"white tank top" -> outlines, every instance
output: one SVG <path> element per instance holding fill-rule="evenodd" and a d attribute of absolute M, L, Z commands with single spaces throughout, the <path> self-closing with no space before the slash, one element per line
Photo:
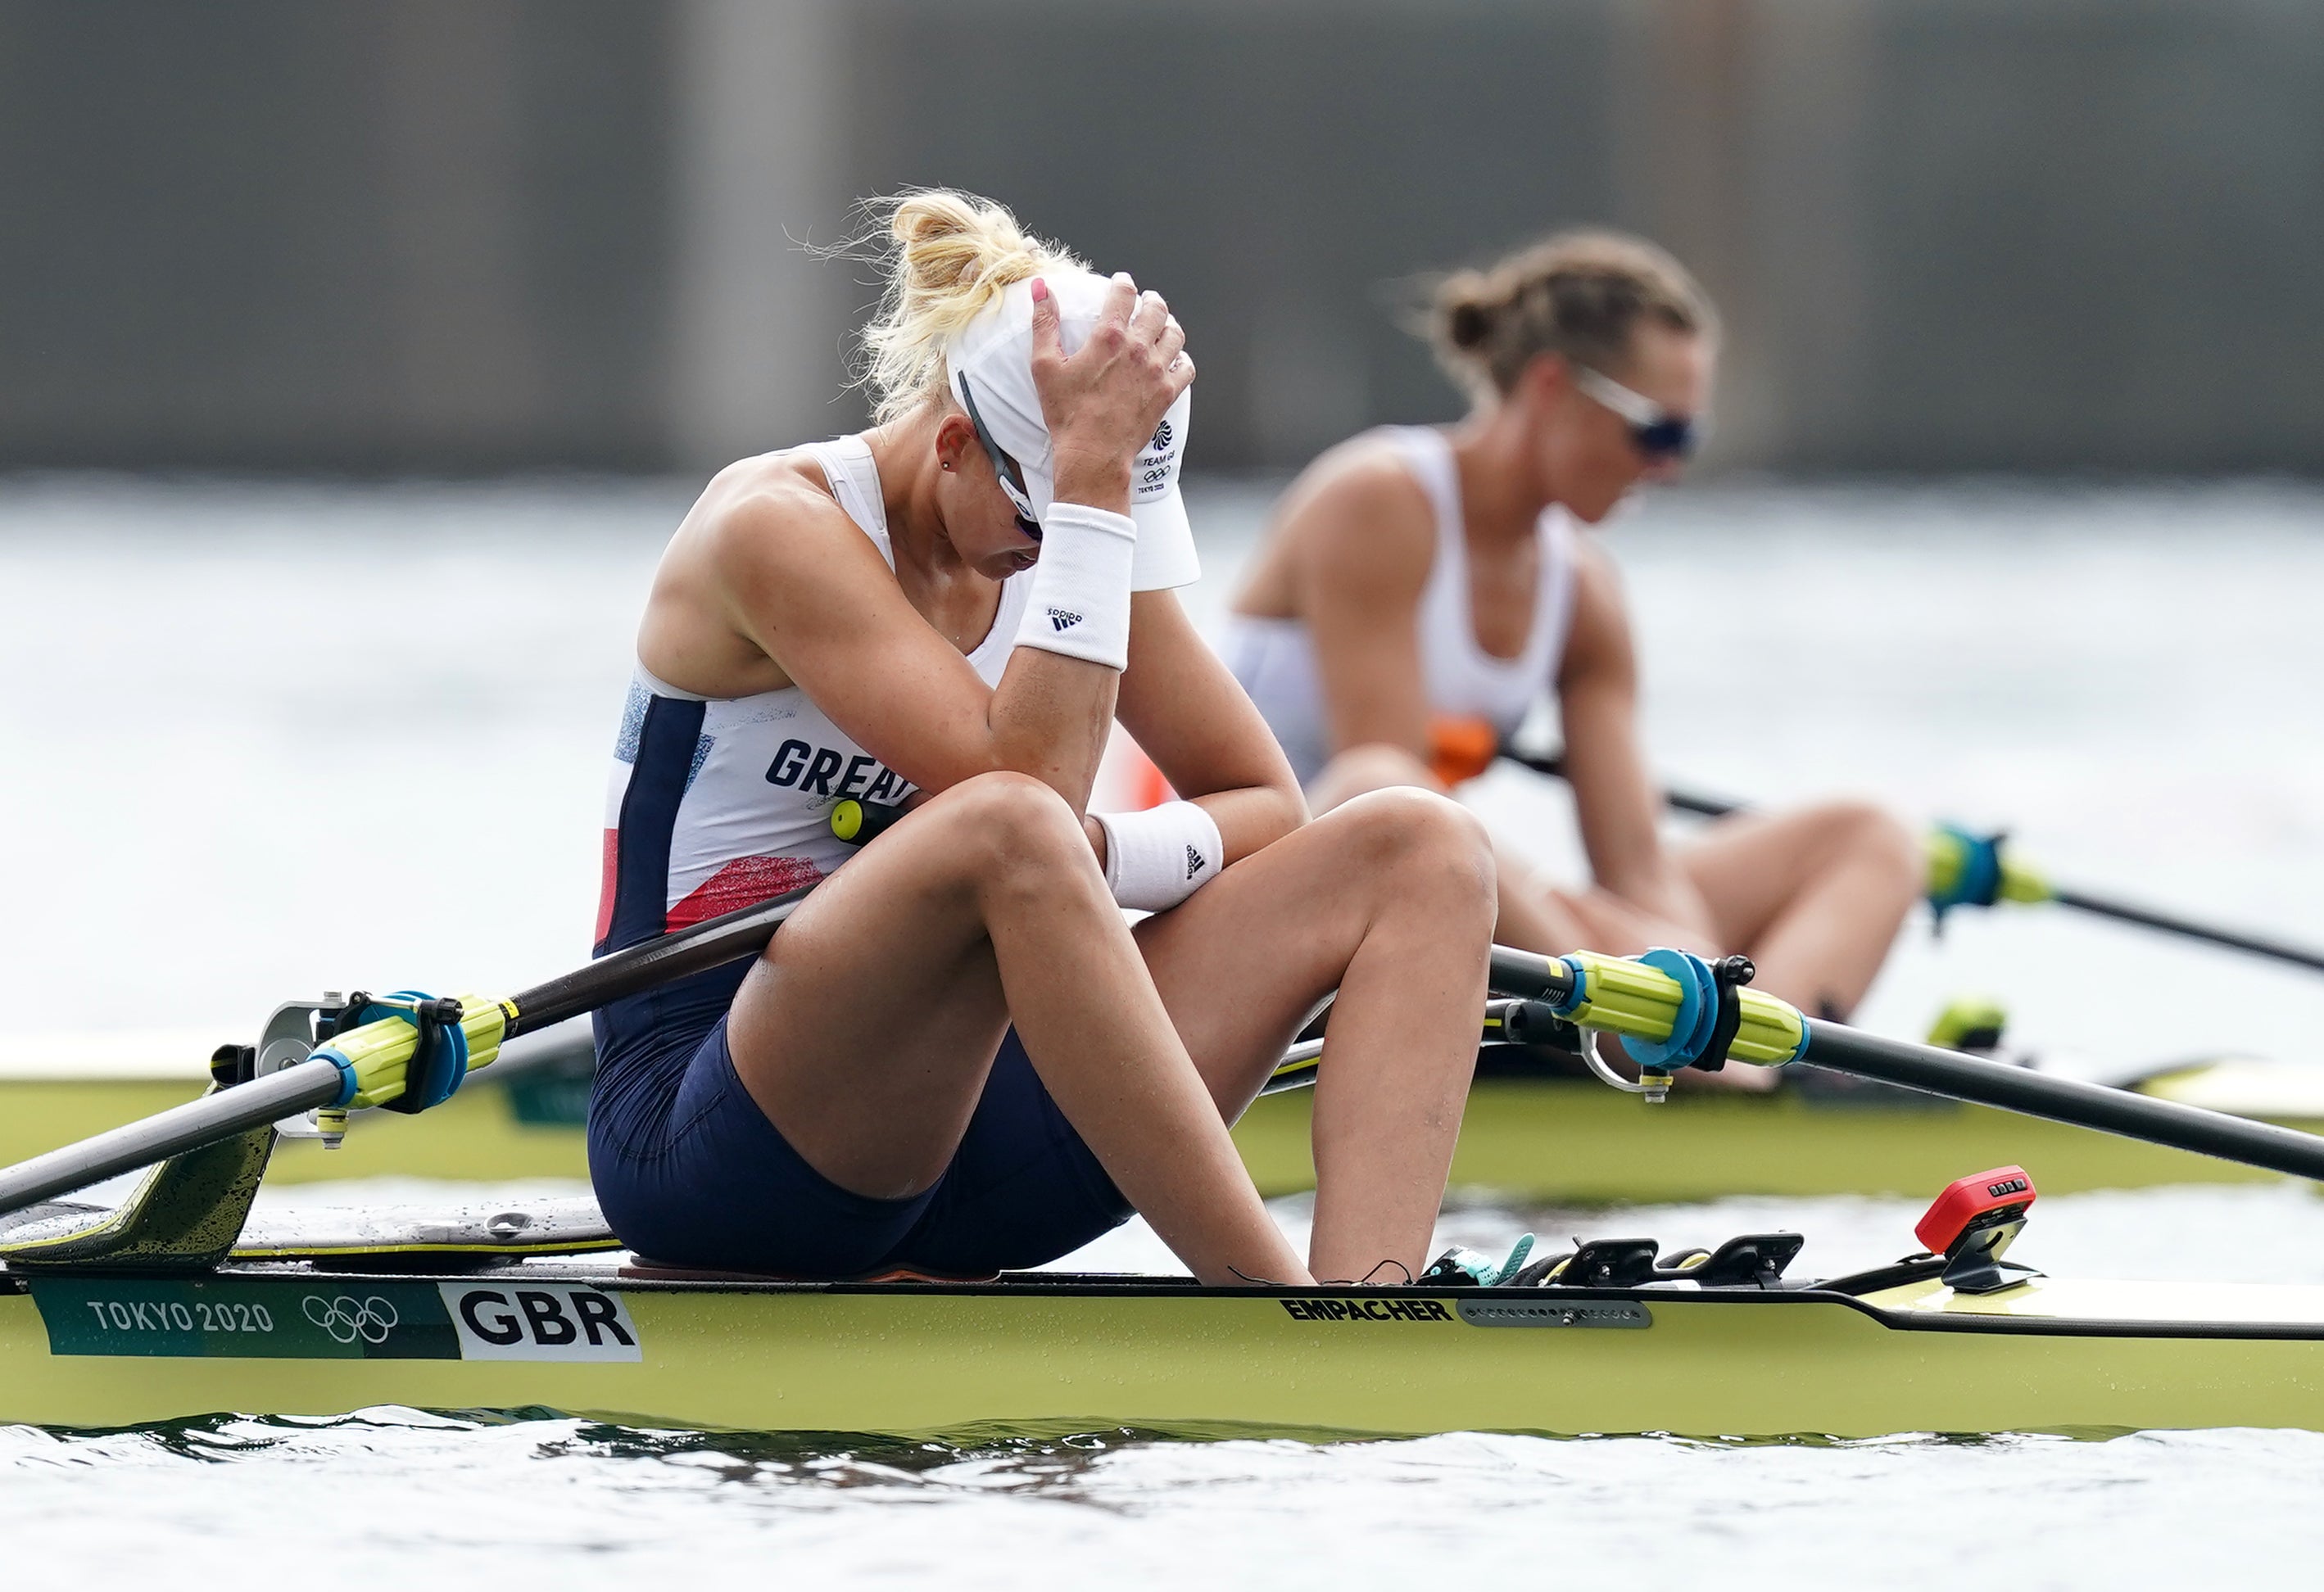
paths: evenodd
<path fill-rule="evenodd" d="M 1567 511 L 1554 504 L 1536 521 L 1538 579 L 1527 634 L 1518 657 L 1504 659 L 1486 653 L 1476 639 L 1457 465 L 1448 437 L 1434 428 L 1400 426 L 1372 433 L 1397 448 L 1434 511 L 1435 536 L 1433 560 L 1416 617 L 1425 695 L 1431 718 L 1487 720 L 1504 736 L 1515 732 L 1539 696 L 1553 685 L 1565 649 L 1572 603 L 1576 534 Z M 1319 774 L 1333 751 L 1312 637 L 1305 620 L 1231 615 L 1222 651 L 1227 663 L 1277 736 L 1303 785 Z"/>
<path fill-rule="evenodd" d="M 846 736 L 798 686 L 739 698 L 709 698 L 667 685 L 639 665 L 630 688 L 608 787 L 596 953 L 604 953 L 763 900 L 827 876 L 853 852 L 829 832 L 829 808 L 843 797 L 897 803 L 916 789 Z M 894 562 L 876 465 L 861 436 L 800 447 L 822 467 L 836 500 L 893 567 Z M 1012 649 L 1031 583 L 1029 570 L 1007 579 L 991 628 L 966 658 L 988 686 L 997 685 Z"/>

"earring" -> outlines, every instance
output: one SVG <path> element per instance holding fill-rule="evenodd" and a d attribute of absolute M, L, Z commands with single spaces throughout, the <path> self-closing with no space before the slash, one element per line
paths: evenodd
<path fill-rule="evenodd" d="M 944 460 L 941 464 L 941 469 L 946 472 L 950 472 L 954 469 L 954 465 L 952 462 Z"/>

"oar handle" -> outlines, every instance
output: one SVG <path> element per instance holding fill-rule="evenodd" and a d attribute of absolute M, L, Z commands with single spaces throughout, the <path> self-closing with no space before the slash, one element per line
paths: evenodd
<path fill-rule="evenodd" d="M 906 816 L 909 809 L 902 805 L 874 803 L 847 797 L 834 804 L 828 824 L 833 836 L 846 843 L 860 847 L 870 842 Z"/>
<path fill-rule="evenodd" d="M 156 1115 L 0 1170 L 0 1215 L 80 1190 L 108 1178 L 337 1100 L 344 1082 L 338 1067 L 327 1060 L 310 1060 L 231 1089 L 216 1091 Z"/>

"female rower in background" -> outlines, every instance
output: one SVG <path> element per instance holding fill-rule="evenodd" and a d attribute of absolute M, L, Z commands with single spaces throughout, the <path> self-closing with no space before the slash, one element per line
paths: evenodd
<path fill-rule="evenodd" d="M 1360 435 L 1312 464 L 1286 497 L 1234 603 L 1225 657 L 1288 752 L 1317 812 L 1387 787 L 1445 791 L 1482 772 L 1545 688 L 1554 687 L 1591 887 L 1564 889 L 1500 849 L 1499 940 L 1531 949 L 1635 953 L 1656 943 L 1752 958 L 1759 986 L 1810 1011 L 1845 1017 L 1864 995 L 1923 884 L 1920 849 L 1899 822 L 1873 806 L 1844 802 L 1723 820 L 1680 846 L 1661 840 L 1658 796 L 1638 745 L 1632 631 L 1612 563 L 1581 528 L 1598 524 L 1642 479 L 1671 480 L 1692 446 L 1711 388 L 1718 335 L 1712 309 L 1683 270 L 1658 248 L 1614 234 L 1563 235 L 1441 285 L 1432 317 L 1441 361 L 1473 398 L 1470 417 L 1452 428 L 1392 427 Z"/>
<path fill-rule="evenodd" d="M 1083 1246 L 1138 1210 L 1202 1281 L 1405 1280 L 1423 1268 L 1475 1057 L 1494 905 L 1491 850 L 1473 818 L 1435 795 L 1383 790 L 1305 827 L 1301 791 L 1261 720 L 1193 629 L 1174 594 L 1198 568 L 1176 479 L 1194 370 L 1165 302 L 1024 235 L 1004 208 L 964 195 L 925 191 L 886 203 L 888 297 L 865 336 L 878 423 L 862 434 L 748 458 L 719 473 L 672 538 L 649 596 L 610 794 L 600 955 L 809 883 L 815 887 L 762 955 L 601 1010 L 590 1133 L 592 1177 L 622 1241 L 659 1263 L 836 1278 L 903 1268 L 959 1275 L 1038 1265 Z M 1315 1002 L 1336 988 L 1340 1016 L 1319 1072 L 1314 1129 L 1319 1193 L 1305 1264 L 1268 1217 L 1227 1134 Z M 1117 716 L 1189 800 L 1101 820 L 1085 810 L 1100 752 Z M 843 796 L 895 805 L 924 795 L 917 808 L 856 853 L 832 838 L 828 810 Z M 1132 930 L 1120 906 L 1154 912 Z"/>

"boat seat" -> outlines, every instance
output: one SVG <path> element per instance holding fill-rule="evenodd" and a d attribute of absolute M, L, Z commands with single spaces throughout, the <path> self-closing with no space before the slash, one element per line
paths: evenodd
<path fill-rule="evenodd" d="M 253 1211 L 233 1252 L 239 1259 L 331 1259 L 361 1264 L 392 1259 L 441 1261 L 494 1261 L 529 1256 L 555 1256 L 613 1251 L 622 1247 L 591 1197 L 578 1196 L 497 1202 L 466 1201 L 364 1208 L 319 1207 Z"/>

